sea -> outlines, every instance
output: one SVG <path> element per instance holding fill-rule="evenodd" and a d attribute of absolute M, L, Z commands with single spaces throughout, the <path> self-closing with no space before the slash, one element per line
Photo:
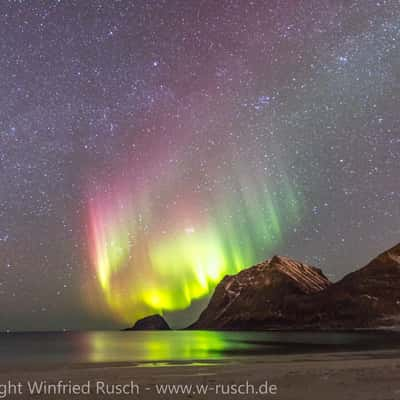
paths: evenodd
<path fill-rule="evenodd" d="M 223 362 L 242 357 L 262 357 L 266 355 L 298 354 L 346 351 L 364 351 L 400 348 L 400 333 L 395 333 L 362 331 L 358 332 L 236 332 L 198 331 L 101 331 L 99 332 L 66 332 L 10 333 L 0 334 L 0 366 L 54 364 L 128 363 L 136 365 L 155 365 L 177 363 L 194 363 Z"/>

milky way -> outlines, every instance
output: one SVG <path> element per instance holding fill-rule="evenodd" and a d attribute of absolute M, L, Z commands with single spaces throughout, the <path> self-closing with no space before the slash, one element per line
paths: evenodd
<path fill-rule="evenodd" d="M 369 259 L 399 241 L 400 206 L 400 79 L 400 6 L 399 1 L 173 1 L 88 1 L 8 2 L 0 8 L 0 266 L 1 329 L 58 329 L 119 327 L 151 311 L 166 312 L 172 325 L 181 326 L 194 320 L 217 282 L 227 273 L 232 273 L 279 253 L 316 265 L 333 280 L 366 263 Z"/>

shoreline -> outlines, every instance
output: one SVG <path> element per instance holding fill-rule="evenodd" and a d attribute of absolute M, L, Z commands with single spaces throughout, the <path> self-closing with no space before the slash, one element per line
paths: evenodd
<path fill-rule="evenodd" d="M 358 328 L 323 328 L 319 329 L 307 328 L 271 328 L 262 330 L 244 329 L 201 329 L 179 328 L 172 328 L 169 330 L 136 330 L 131 328 L 111 329 L 95 329 L 93 330 L 89 329 L 77 330 L 32 330 L 0 331 L 0 335 L 27 334 L 65 334 L 84 333 L 107 332 L 125 332 L 129 333 L 136 332 L 187 332 L 187 331 L 194 332 L 238 332 L 261 333 L 280 333 L 278 332 L 287 333 L 293 332 L 297 333 L 360 333 L 364 332 L 369 333 L 385 333 L 389 334 L 396 333 L 400 333 L 400 325 L 394 326 L 382 326 L 371 328 L 366 328 L 362 327 Z"/>
<path fill-rule="evenodd" d="M 152 390 L 156 385 L 214 385 L 243 384 L 247 382 L 252 385 L 258 385 L 266 381 L 277 386 L 277 394 L 269 396 L 278 399 L 292 399 L 307 398 L 307 400 L 349 398 L 354 400 L 369 399 L 390 399 L 400 397 L 400 385 L 398 378 L 400 371 L 400 350 L 375 350 L 371 351 L 318 353 L 309 354 L 237 357 L 225 362 L 210 362 L 202 364 L 197 362 L 169 363 L 118 363 L 78 364 L 51 366 L 41 369 L 36 366 L 7 369 L 0 368 L 0 383 L 19 381 L 24 387 L 28 382 L 39 381 L 54 384 L 60 381 L 78 385 L 100 381 L 105 382 L 109 385 L 127 385 L 132 382 L 142 387 L 149 388 L 139 397 L 146 399 L 163 398 Z M 96 392 L 82 396 L 73 396 L 65 394 L 47 396 L 47 398 L 99 398 Z M 210 392 L 204 399 L 224 398 Z M 31 395 L 24 393 L 17 398 L 30 399 Z M 190 398 L 186 395 L 177 396 L 181 398 Z M 108 395 L 108 397 L 119 397 L 116 395 Z M 246 397 L 235 396 L 235 398 L 250 398 Z"/>

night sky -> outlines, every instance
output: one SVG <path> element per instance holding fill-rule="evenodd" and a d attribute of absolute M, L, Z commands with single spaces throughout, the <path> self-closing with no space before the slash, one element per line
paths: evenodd
<path fill-rule="evenodd" d="M 400 240 L 400 4 L 397 0 L 211 1 L 60 1 L 2 1 L 0 18 L 0 330 L 85 329 L 122 327 L 151 312 L 165 312 L 172 325 L 181 326 L 196 319 L 216 283 L 224 276 L 280 253 L 322 268 L 329 278 L 335 281 Z"/>

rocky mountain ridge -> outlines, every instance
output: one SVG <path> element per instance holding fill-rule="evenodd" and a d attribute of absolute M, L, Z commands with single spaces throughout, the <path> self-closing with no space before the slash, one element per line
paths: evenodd
<path fill-rule="evenodd" d="M 231 330 L 286 329 L 340 329 L 371 328 L 398 324 L 400 320 L 400 243 L 374 259 L 363 268 L 347 275 L 337 283 L 331 283 L 318 268 L 309 266 L 286 257 L 275 256 L 271 259 L 242 271 L 235 275 L 225 277 L 217 287 L 208 305 L 199 318 L 189 329 L 227 329 Z"/>

